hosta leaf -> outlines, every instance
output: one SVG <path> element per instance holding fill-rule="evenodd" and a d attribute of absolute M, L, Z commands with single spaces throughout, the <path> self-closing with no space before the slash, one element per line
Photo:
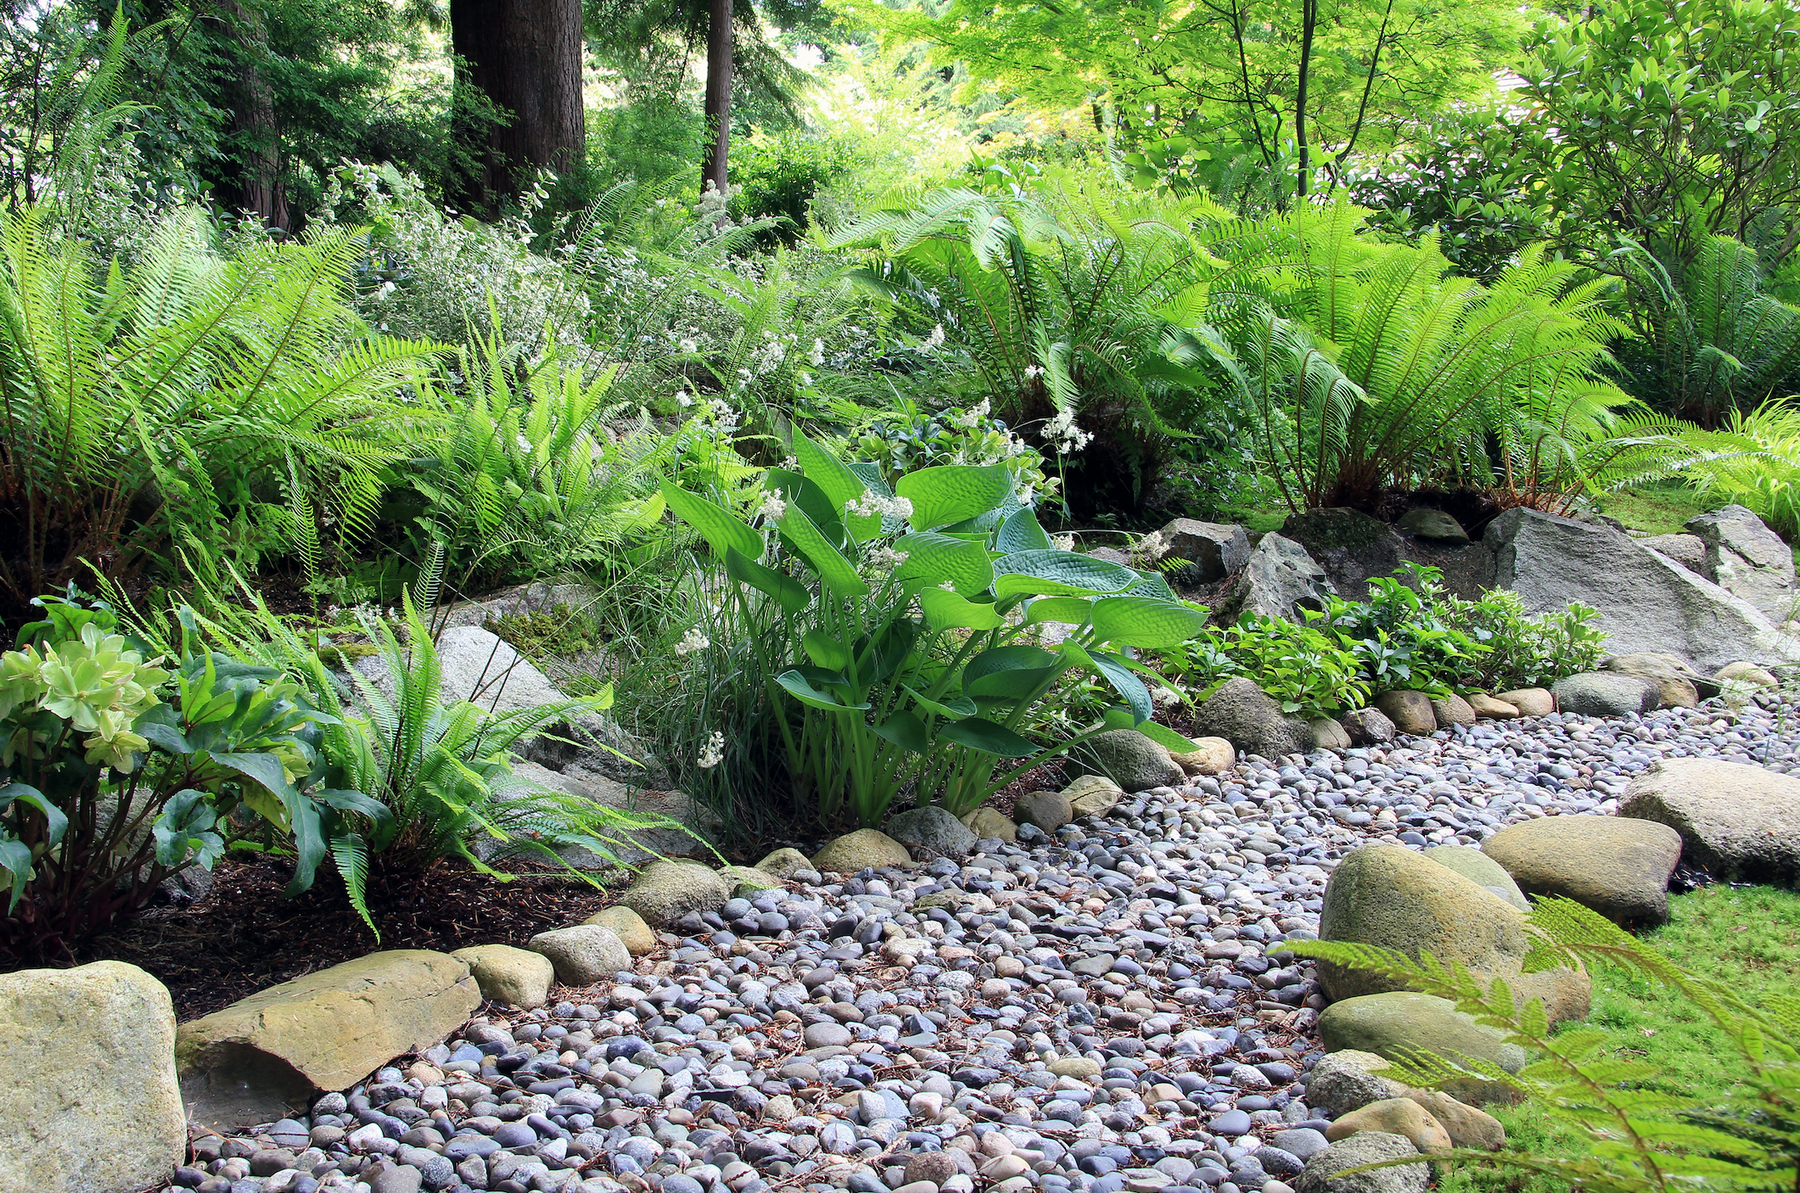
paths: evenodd
<path fill-rule="evenodd" d="M 891 715 L 887 721 L 879 725 L 869 726 L 870 730 L 880 737 L 914 753 L 925 753 L 929 748 L 928 734 L 924 723 L 913 713 L 902 710 Z"/>
<path fill-rule="evenodd" d="M 971 602 L 954 592 L 936 588 L 929 588 L 919 593 L 918 599 L 928 624 L 933 631 L 940 633 L 950 629 L 961 628 L 983 631 L 997 628 L 1004 624 L 1004 619 L 992 605 Z"/>
<path fill-rule="evenodd" d="M 798 504 L 790 503 L 779 524 L 783 535 L 807 560 L 818 574 L 822 583 L 839 596 L 862 596 L 869 592 L 868 586 L 851 564 Z"/>
<path fill-rule="evenodd" d="M 946 465 L 926 468 L 902 476 L 895 485 L 897 495 L 912 502 L 911 526 L 916 529 L 932 529 L 974 518 L 992 510 L 1012 494 L 1013 482 L 1010 472 L 1003 466 Z"/>
<path fill-rule="evenodd" d="M 776 677 L 776 683 L 797 700 L 809 706 L 835 712 L 842 712 L 852 710 L 867 710 L 870 706 L 866 703 L 848 705 L 829 694 L 814 687 L 799 670 L 789 670 Z"/>
<path fill-rule="evenodd" d="M 821 629 L 813 628 L 803 635 L 802 646 L 812 663 L 818 667 L 834 671 L 841 671 L 848 666 L 851 657 L 849 649 L 842 643 Z"/>
<path fill-rule="evenodd" d="M 998 597 L 1038 595 L 1081 595 L 1122 593 L 1140 581 L 1141 577 L 1132 569 L 1088 556 L 1054 550 L 1028 550 L 1005 555 L 994 562 L 994 591 Z"/>
<path fill-rule="evenodd" d="M 1129 595 L 1101 599 L 1093 602 L 1092 611 L 1095 640 L 1116 645 L 1162 650 L 1172 649 L 1199 635 L 1205 627 L 1207 614 L 1188 606 L 1147 596 Z"/>
<path fill-rule="evenodd" d="M 734 579 L 768 595 L 788 614 L 801 613 L 811 602 L 811 596 L 805 586 L 786 574 L 750 559 L 734 548 L 728 548 L 725 555 L 727 573 Z"/>
<path fill-rule="evenodd" d="M 861 500 L 869 487 L 850 467 L 796 429 L 793 436 L 793 449 L 801 470 L 807 479 L 815 483 L 833 505 L 854 539 L 863 543 L 881 534 L 882 519 L 879 514 L 860 515 L 847 513 L 846 504 Z"/>
<path fill-rule="evenodd" d="M 1044 550 L 1053 549 L 1052 541 L 1041 527 L 1033 511 L 1029 509 L 1020 509 L 1006 518 L 996 535 L 995 549 L 1003 553 L 1011 553 L 1029 550 Z"/>
<path fill-rule="evenodd" d="M 937 532 L 919 532 L 903 536 L 894 543 L 894 550 L 906 552 L 907 558 L 896 570 L 896 577 L 903 580 L 917 580 L 932 588 L 950 581 L 960 595 L 969 596 L 986 590 L 993 581 L 993 570 L 986 549 L 978 542 Z"/>
<path fill-rule="evenodd" d="M 964 694 L 979 700 L 1019 700 L 1030 696 L 1063 666 L 1062 656 L 1028 644 L 994 648 L 977 655 L 965 666 L 963 677 Z"/>
<path fill-rule="evenodd" d="M 1093 603 L 1090 598 L 1052 596 L 1033 599 L 1029 601 L 1025 609 L 1025 620 L 1027 624 L 1039 624 L 1051 622 L 1073 625 L 1079 625 L 1087 621 L 1092 614 Z"/>
<path fill-rule="evenodd" d="M 961 719 L 974 716 L 979 711 L 973 700 L 963 696 L 947 697 L 941 700 L 935 700 L 923 695 L 910 686 L 903 689 L 923 708 L 931 712 L 954 719 Z"/>
<path fill-rule="evenodd" d="M 980 752 L 1010 758 L 1022 758 L 1031 756 L 1040 750 L 1036 745 L 1009 728 L 983 718 L 975 717 L 946 724 L 939 730 L 939 738 L 957 743 Z"/>
<path fill-rule="evenodd" d="M 687 492 L 669 482 L 664 482 L 660 490 L 664 499 L 675 514 L 695 528 L 718 555 L 723 555 L 730 549 L 735 549 L 749 559 L 758 559 L 763 551 L 762 537 L 727 510 L 706 499 Z"/>

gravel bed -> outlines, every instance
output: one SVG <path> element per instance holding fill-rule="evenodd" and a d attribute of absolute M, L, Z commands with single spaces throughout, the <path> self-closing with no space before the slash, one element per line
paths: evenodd
<path fill-rule="evenodd" d="M 1506 823 L 1536 816 L 1612 812 L 1631 777 L 1665 755 L 1707 755 L 1796 772 L 1796 709 L 1766 696 L 1736 711 L 1718 702 L 1613 722 L 1569 715 L 1482 724 L 1380 747 L 1269 762 L 1252 756 L 1221 778 L 1129 796 L 1104 819 L 1079 821 L 1049 837 L 1027 826 L 1017 846 L 985 840 L 971 858 L 826 882 L 816 873 L 674 926 L 678 942 L 626 981 L 563 993 L 566 1001 L 524 1015 L 476 1017 L 455 1039 L 365 1085 L 318 1099 L 310 1115 L 231 1138 L 203 1137 L 175 1182 L 211 1193 L 412 1193 L 416 1190 L 756 1193 L 782 1188 L 818 1193 L 1031 1193 L 1286 1193 L 1328 1124 L 1305 1105 L 1306 1072 L 1322 1053 L 1312 1029 L 1323 1004 L 1309 965 L 1271 958 L 1282 938 L 1314 935 L 1325 882 L 1337 857 L 1368 841 L 1475 844 Z"/>

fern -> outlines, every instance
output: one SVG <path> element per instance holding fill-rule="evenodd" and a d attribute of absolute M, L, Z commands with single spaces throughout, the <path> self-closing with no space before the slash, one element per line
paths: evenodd
<path fill-rule="evenodd" d="M 1662 1193 L 1675 1188 L 1770 1191 L 1800 1187 L 1800 1052 L 1793 1043 L 1800 1020 L 1800 1000 L 1782 995 L 1753 1006 L 1724 984 L 1688 973 L 1596 913 L 1568 899 L 1539 899 L 1526 918 L 1533 945 L 1525 961 L 1526 973 L 1562 966 L 1609 966 L 1674 987 L 1717 1024 L 1743 1060 L 1744 1088 L 1675 1097 L 1635 1087 L 1656 1073 L 1652 1067 L 1616 1057 L 1607 1032 L 1577 1028 L 1552 1035 L 1540 1000 L 1519 1004 L 1498 978 L 1485 988 L 1461 967 L 1364 944 L 1308 941 L 1285 946 L 1301 956 L 1380 974 L 1406 987 L 1440 997 L 1538 1057 L 1515 1075 L 1478 1058 L 1447 1058 L 1416 1051 L 1401 1058 L 1392 1075 L 1408 1084 L 1425 1088 L 1472 1077 L 1504 1085 L 1534 1099 L 1547 1115 L 1587 1140 L 1587 1154 L 1571 1159 L 1479 1151 L 1452 1152 L 1451 1160 L 1491 1162 L 1556 1178 L 1573 1188 L 1611 1193 Z"/>

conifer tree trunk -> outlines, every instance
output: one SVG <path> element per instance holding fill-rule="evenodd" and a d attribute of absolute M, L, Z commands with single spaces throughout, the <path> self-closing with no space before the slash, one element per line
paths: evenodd
<path fill-rule="evenodd" d="M 236 181 L 235 193 L 223 196 L 232 208 L 254 214 L 268 228 L 291 231 L 292 223 L 283 179 L 279 123 L 275 112 L 274 93 L 260 66 L 268 51 L 268 34 L 259 12 L 235 0 L 226 0 L 220 10 L 239 48 L 231 123 L 231 137 L 241 171 Z"/>
<path fill-rule="evenodd" d="M 465 200 L 489 208 L 498 197 L 515 193 L 537 167 L 564 171 L 580 163 L 587 144 L 582 96 L 583 34 L 581 0 L 451 0 L 452 49 L 457 59 L 457 84 L 482 93 L 499 111 L 502 121 L 465 124 L 463 147 L 479 165 L 465 192 Z"/>
<path fill-rule="evenodd" d="M 728 182 L 728 163 L 734 51 L 733 0 L 708 0 L 708 72 L 704 98 L 704 114 L 710 139 L 703 163 L 702 188 L 709 182 L 721 192 L 726 191 Z"/>

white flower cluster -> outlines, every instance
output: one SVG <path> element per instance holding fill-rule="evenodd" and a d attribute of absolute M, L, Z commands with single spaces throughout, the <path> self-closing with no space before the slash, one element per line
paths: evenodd
<path fill-rule="evenodd" d="M 777 492 L 767 492 L 758 512 L 763 521 L 767 523 L 779 522 L 784 516 L 787 510 L 787 503 Z"/>
<path fill-rule="evenodd" d="M 1132 548 L 1133 553 L 1146 562 L 1153 563 L 1163 558 L 1170 548 L 1163 538 L 1160 530 L 1145 534 Z"/>
<path fill-rule="evenodd" d="M 685 656 L 707 649 L 710 645 L 710 639 L 696 626 L 688 630 L 674 648 L 675 654 L 679 656 Z"/>
<path fill-rule="evenodd" d="M 991 408 L 989 400 L 984 397 L 978 404 L 962 414 L 954 417 L 952 421 L 958 426 L 967 429 L 973 429 L 979 426 L 980 422 L 989 415 Z"/>
<path fill-rule="evenodd" d="M 945 341 L 945 333 L 941 323 L 937 323 L 922 345 L 924 351 L 931 352 L 942 346 Z"/>
<path fill-rule="evenodd" d="M 1093 435 L 1075 425 L 1073 411 L 1064 409 L 1044 424 L 1044 441 L 1059 454 L 1065 455 L 1081 451 L 1091 442 Z"/>
<path fill-rule="evenodd" d="M 909 499 L 902 497 L 888 497 L 868 489 L 862 496 L 846 504 L 846 512 L 854 517 L 889 516 L 903 519 L 910 517 L 913 512 L 913 504 Z"/>
<path fill-rule="evenodd" d="M 709 736 L 701 752 L 696 759 L 696 766 L 703 770 L 713 769 L 723 761 L 724 738 L 722 732 L 714 730 Z"/>
<path fill-rule="evenodd" d="M 909 552 L 896 550 L 889 546 L 883 545 L 875 549 L 869 556 L 869 562 L 873 567 L 883 570 L 893 570 L 904 564 L 909 557 Z"/>

